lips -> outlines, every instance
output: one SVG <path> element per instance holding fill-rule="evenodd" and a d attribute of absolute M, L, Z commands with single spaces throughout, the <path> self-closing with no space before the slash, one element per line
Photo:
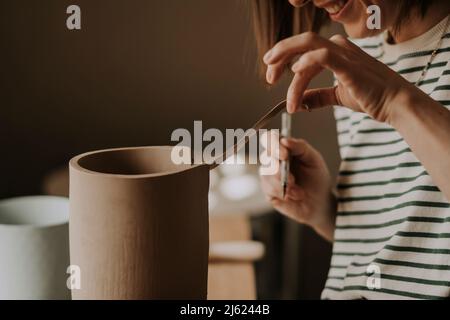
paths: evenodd
<path fill-rule="evenodd" d="M 323 5 L 323 9 L 324 9 L 331 15 L 337 15 L 345 6 L 348 1 L 349 0 L 339 0 L 335 1 L 329 2 Z"/>

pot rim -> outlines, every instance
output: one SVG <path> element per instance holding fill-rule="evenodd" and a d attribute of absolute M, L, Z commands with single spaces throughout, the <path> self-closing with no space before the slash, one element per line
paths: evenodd
<path fill-rule="evenodd" d="M 173 146 L 139 146 L 135 147 L 129 147 L 113 148 L 97 150 L 88 152 L 78 155 L 74 157 L 69 161 L 69 165 L 70 169 L 76 170 L 76 171 L 92 175 L 108 177 L 120 178 L 127 179 L 136 179 L 149 178 L 172 175 L 181 173 L 204 166 L 209 167 L 211 166 L 205 163 L 200 164 L 184 165 L 180 165 L 181 169 L 175 170 L 165 171 L 153 173 L 137 174 L 127 174 L 109 173 L 91 170 L 84 167 L 79 163 L 82 159 L 94 155 L 104 153 L 122 151 L 129 150 L 152 149 L 173 149 Z"/>

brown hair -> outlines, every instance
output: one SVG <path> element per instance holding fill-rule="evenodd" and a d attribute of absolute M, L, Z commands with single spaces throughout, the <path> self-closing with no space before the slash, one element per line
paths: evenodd
<path fill-rule="evenodd" d="M 397 13 L 398 11 L 397 18 L 398 23 L 394 27 L 394 31 L 397 32 L 401 29 L 402 24 L 413 16 L 413 13 L 417 13 L 423 18 L 434 1 L 435 0 L 399 0 L 395 2 L 398 6 Z"/>
<path fill-rule="evenodd" d="M 322 25 L 328 21 L 328 15 L 325 10 L 318 8 L 311 2 L 301 8 L 295 8 L 286 0 L 252 0 L 253 24 L 259 58 L 259 69 L 262 76 L 265 72 L 266 67 L 263 62 L 262 58 L 266 52 L 278 42 L 283 39 L 302 32 L 309 31 L 319 32 Z"/>
<path fill-rule="evenodd" d="M 262 61 L 264 54 L 279 41 L 283 39 L 302 32 L 308 31 L 319 32 L 322 26 L 329 21 L 328 13 L 325 10 L 315 7 L 312 1 L 301 8 L 295 8 L 286 0 L 252 0 L 253 24 L 259 58 L 259 68 L 261 75 L 264 75 L 266 67 Z M 411 18 L 415 9 L 423 18 L 434 0 L 399 0 L 395 1 L 398 6 L 398 22 L 393 30 L 397 33 L 405 21 Z"/>

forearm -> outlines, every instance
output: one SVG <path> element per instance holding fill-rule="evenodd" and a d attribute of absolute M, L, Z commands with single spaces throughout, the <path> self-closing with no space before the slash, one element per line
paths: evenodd
<path fill-rule="evenodd" d="M 322 213 L 318 216 L 322 217 L 320 221 L 316 221 L 311 227 L 321 236 L 328 241 L 333 242 L 334 238 L 335 225 L 336 219 L 337 207 L 337 203 L 336 196 L 330 191 L 329 199 L 324 204 L 325 206 L 321 209 Z"/>
<path fill-rule="evenodd" d="M 432 178 L 437 187 L 441 190 L 448 200 L 450 200 L 450 111 L 437 102 L 433 100 L 424 93 L 419 92 L 401 94 L 395 104 L 396 106 L 388 122 L 398 131 L 409 145 L 412 151 L 422 164 Z"/>

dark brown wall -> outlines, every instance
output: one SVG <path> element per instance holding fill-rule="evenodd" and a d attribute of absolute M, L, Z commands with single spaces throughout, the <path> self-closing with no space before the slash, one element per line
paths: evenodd
<path fill-rule="evenodd" d="M 51 169 L 65 164 L 75 154 L 98 148 L 123 146 L 169 144 L 171 131 L 180 127 L 192 128 L 193 120 L 204 120 L 204 127 L 233 128 L 247 128 L 272 105 L 286 96 L 287 80 L 269 91 L 256 77 L 254 48 L 245 0 L 53 0 L 0 0 L 0 169 L 0 198 L 39 193 L 42 179 Z M 293 286 L 286 297 L 318 297 L 328 265 L 322 261 L 329 258 L 329 247 L 312 235 L 301 241 L 309 247 L 294 251 L 302 233 L 296 232 L 287 236 L 286 252 L 292 255 L 287 261 L 294 261 L 291 274 L 284 270 L 284 275 Z M 320 150 L 334 172 L 338 163 L 334 122 L 330 109 L 315 112 L 298 114 L 295 118 L 295 135 L 304 137 Z M 66 9 L 69 4 L 79 4 L 82 10 L 82 31 L 70 31 L 66 29 Z M 323 75 L 314 82 L 315 87 L 331 84 L 330 75 Z"/>
<path fill-rule="evenodd" d="M 17 195 L 39 193 L 41 178 L 51 169 L 65 163 L 75 154 L 97 148 L 138 145 L 169 144 L 171 131 L 179 127 L 192 128 L 192 120 L 203 120 L 205 127 L 231 128 L 248 127 L 270 106 L 285 95 L 286 82 L 270 91 L 256 77 L 254 52 L 245 0 L 226 1 L 212 0 L 162 0 L 158 1 L 140 0 L 40 0 L 1 0 L 0 5 L 0 59 L 1 63 L 0 84 L 0 165 L 3 170 L 0 182 L 0 198 Z M 306 137 L 321 150 L 332 168 L 336 168 L 337 160 L 334 124 L 329 109 L 311 114 L 301 114 L 296 117 L 296 134 Z M 82 31 L 70 31 L 66 29 L 66 7 L 70 4 L 79 4 L 82 10 Z M 317 82 L 323 85 L 330 81 L 328 75 Z"/>

